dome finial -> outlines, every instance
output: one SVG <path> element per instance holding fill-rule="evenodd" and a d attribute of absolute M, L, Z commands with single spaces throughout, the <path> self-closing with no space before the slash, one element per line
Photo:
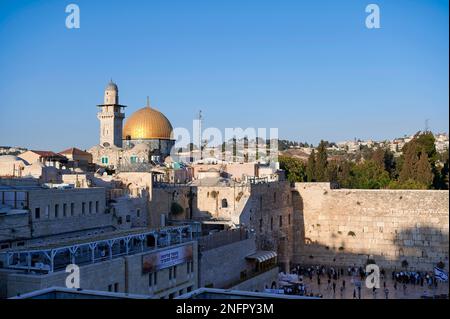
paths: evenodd
<path fill-rule="evenodd" d="M 150 107 L 150 105 L 149 96 L 147 96 L 147 103 L 146 105 L 149 109 Z"/>

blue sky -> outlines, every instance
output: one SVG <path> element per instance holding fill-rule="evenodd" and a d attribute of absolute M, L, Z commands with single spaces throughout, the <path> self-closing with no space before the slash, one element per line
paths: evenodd
<path fill-rule="evenodd" d="M 17 145 L 38 149 L 51 149 L 57 151 L 73 146 L 88 148 L 98 143 L 97 104 L 102 102 L 104 88 L 111 77 L 119 86 L 121 103 L 129 106 L 126 110 L 127 115 L 144 106 L 148 94 L 152 104 L 166 115 L 175 127 L 192 127 L 192 120 L 200 108 L 204 114 L 206 127 L 278 127 L 280 138 L 317 143 L 321 139 L 336 141 L 357 138 L 385 139 L 412 133 L 423 128 L 427 118 L 432 131 L 448 131 L 449 105 L 448 77 L 449 33 L 448 1 L 413 0 L 367 1 L 352 0 L 308 1 L 245 1 L 241 0 L 213 1 L 24 1 L 0 0 L 0 145 Z M 70 3 L 78 3 L 81 13 L 81 28 L 69 30 L 65 26 L 65 7 Z M 381 29 L 367 29 L 365 6 L 370 3 L 378 3 L 381 11 Z"/>

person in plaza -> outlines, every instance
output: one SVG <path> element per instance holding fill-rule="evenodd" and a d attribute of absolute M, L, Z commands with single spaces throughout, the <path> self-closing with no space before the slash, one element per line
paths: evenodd
<path fill-rule="evenodd" d="M 332 284 L 333 290 L 333 294 L 337 293 L 336 292 L 336 283 L 334 280 Z"/>
<path fill-rule="evenodd" d="M 389 295 L 389 290 L 390 289 L 386 288 L 384 290 L 385 295 L 385 299 L 388 299 Z"/>

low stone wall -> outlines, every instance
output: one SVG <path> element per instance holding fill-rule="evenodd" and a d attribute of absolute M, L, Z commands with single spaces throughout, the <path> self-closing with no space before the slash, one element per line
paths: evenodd
<path fill-rule="evenodd" d="M 275 267 L 260 274 L 242 282 L 230 288 L 230 289 L 235 290 L 251 291 L 254 292 L 256 291 L 261 292 L 266 288 L 270 288 L 274 282 L 277 283 L 278 279 L 279 267 Z"/>
<path fill-rule="evenodd" d="M 245 257 L 252 254 L 256 251 L 255 237 L 250 238 L 245 240 L 241 240 L 233 243 L 204 251 L 200 251 L 199 276 L 199 287 L 226 288 L 234 282 L 239 281 L 241 272 L 251 268 Z"/>

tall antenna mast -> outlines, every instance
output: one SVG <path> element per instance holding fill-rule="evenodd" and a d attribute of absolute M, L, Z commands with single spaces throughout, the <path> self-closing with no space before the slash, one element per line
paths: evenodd
<path fill-rule="evenodd" d="M 425 119 L 425 133 L 429 131 L 429 119 Z"/>
<path fill-rule="evenodd" d="M 200 109 L 198 117 L 199 127 L 199 145 L 200 153 L 200 157 L 201 161 L 203 159 L 202 148 L 202 112 Z"/>

